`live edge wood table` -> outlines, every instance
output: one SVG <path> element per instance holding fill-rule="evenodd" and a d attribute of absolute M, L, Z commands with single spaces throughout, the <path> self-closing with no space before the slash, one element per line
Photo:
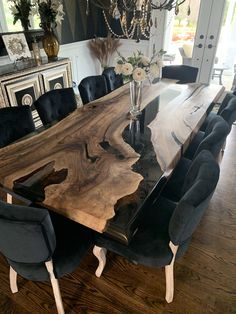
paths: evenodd
<path fill-rule="evenodd" d="M 129 86 L 125 85 L 102 98 L 78 109 L 61 121 L 40 133 L 1 149 L 0 150 L 0 185 L 9 192 L 13 192 L 97 231 L 102 232 L 125 243 L 129 242 L 135 232 L 145 210 L 166 181 L 169 174 L 175 166 L 195 133 L 199 128 L 205 117 L 207 110 L 212 102 L 216 101 L 223 91 L 223 86 L 194 84 L 188 85 L 177 85 L 174 81 L 164 80 L 153 85 L 144 86 L 143 91 L 142 113 L 137 120 L 131 120 L 128 114 L 129 108 Z"/>

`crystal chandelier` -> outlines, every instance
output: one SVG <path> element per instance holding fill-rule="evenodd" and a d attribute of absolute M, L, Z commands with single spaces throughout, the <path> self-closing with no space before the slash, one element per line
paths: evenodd
<path fill-rule="evenodd" d="M 150 35 L 150 30 L 153 24 L 151 14 L 152 10 L 167 10 L 171 11 L 174 8 L 176 16 L 179 12 L 179 6 L 187 0 L 119 0 L 90 0 L 92 4 L 102 9 L 105 22 L 110 32 L 115 36 L 121 38 L 126 38 L 131 39 L 136 38 L 137 42 L 139 42 L 141 38 L 149 39 Z M 110 21 L 110 17 L 118 21 L 123 34 L 119 35 L 113 30 Z M 87 0 L 87 5 L 86 14 L 90 13 L 89 12 L 89 1 Z M 187 14 L 190 15 L 190 1 Z"/>

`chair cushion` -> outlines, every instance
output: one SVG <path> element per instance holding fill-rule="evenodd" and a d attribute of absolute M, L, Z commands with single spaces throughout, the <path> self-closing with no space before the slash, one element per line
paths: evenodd
<path fill-rule="evenodd" d="M 172 257 L 172 253 L 169 247 L 169 243 L 170 239 L 168 231 L 169 222 L 171 218 L 172 214 L 177 204 L 163 197 L 159 197 L 148 210 L 137 232 L 128 246 L 117 242 L 98 234 L 96 234 L 95 242 L 97 246 L 104 247 L 111 251 L 123 256 L 131 261 L 134 261 L 143 265 L 154 267 L 160 267 L 170 264 Z M 177 258 L 181 257 L 187 249 L 188 241 L 182 245 L 181 245 L 177 253 Z"/>
<path fill-rule="evenodd" d="M 56 248 L 54 252 L 52 257 L 54 266 L 54 272 L 57 279 L 66 274 L 73 272 L 79 265 L 81 260 L 92 244 L 92 232 L 87 228 L 56 213 L 50 212 L 50 215 L 55 232 L 56 236 Z M 48 281 L 49 277 L 44 263 L 32 264 L 18 263 L 8 260 L 9 264 L 15 269 L 15 271 L 25 278 L 30 280 L 39 281 Z"/>

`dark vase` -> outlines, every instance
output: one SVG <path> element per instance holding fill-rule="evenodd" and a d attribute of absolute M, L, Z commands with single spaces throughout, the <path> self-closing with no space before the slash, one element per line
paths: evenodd
<path fill-rule="evenodd" d="M 59 45 L 58 39 L 57 38 L 52 29 L 48 30 L 45 30 L 45 33 L 43 38 L 42 39 L 43 47 L 47 56 L 49 61 L 53 61 L 58 59 Z"/>
<path fill-rule="evenodd" d="M 30 24 L 28 18 L 22 19 L 24 18 L 20 19 L 21 24 L 24 31 L 28 31 L 29 29 Z"/>

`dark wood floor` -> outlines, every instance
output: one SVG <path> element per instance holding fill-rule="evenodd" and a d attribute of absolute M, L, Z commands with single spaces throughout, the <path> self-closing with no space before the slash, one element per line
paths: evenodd
<path fill-rule="evenodd" d="M 97 263 L 91 252 L 90 252 L 76 272 L 61 279 L 60 283 L 66 314 L 79 313 L 178 313 L 236 313 L 236 188 L 236 125 L 232 131 L 227 140 L 227 145 L 221 165 L 221 175 L 219 183 L 210 205 L 196 233 L 195 233 L 187 254 L 180 260 L 176 262 L 175 273 L 175 295 L 173 303 L 167 304 L 164 299 L 165 289 L 164 271 L 160 269 L 151 269 L 141 266 L 131 264 L 124 259 L 112 253 L 108 253 L 108 262 L 103 275 L 99 280 L 94 274 Z M 17 313 L 21 314 L 34 313 L 56 313 L 56 310 L 50 285 L 46 283 L 37 283 L 28 281 L 22 278 L 18 279 L 19 293 L 12 295 L 9 288 L 8 267 L 4 258 L 0 256 L 0 314 Z"/>

